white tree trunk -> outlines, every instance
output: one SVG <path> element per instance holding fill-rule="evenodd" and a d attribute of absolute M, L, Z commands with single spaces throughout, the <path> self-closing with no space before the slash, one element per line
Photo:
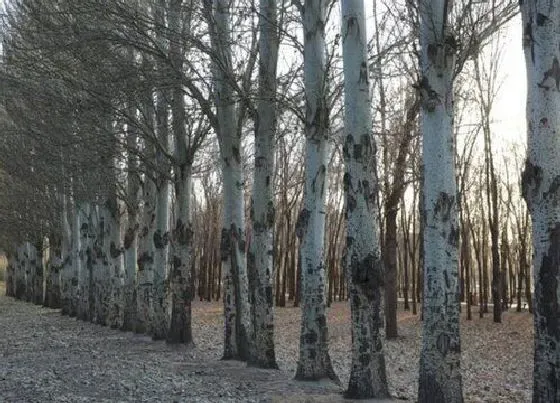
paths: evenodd
<path fill-rule="evenodd" d="M 53 236 L 48 241 L 49 259 L 46 263 L 47 270 L 46 271 L 45 288 L 44 306 L 56 309 L 61 308 L 61 290 L 60 283 L 62 263 L 61 248 L 61 239 L 57 237 Z"/>
<path fill-rule="evenodd" d="M 154 252 L 153 280 L 152 323 L 150 334 L 154 340 L 162 340 L 166 338 L 167 328 L 168 324 L 166 302 L 166 284 L 168 261 L 168 240 L 169 236 L 168 231 L 169 227 L 168 223 L 169 217 L 169 184 L 166 174 L 165 177 L 160 179 L 157 188 L 155 228 L 154 235 L 152 239 Z"/>
<path fill-rule="evenodd" d="M 87 253 L 90 266 L 90 286 L 89 293 L 91 312 L 90 322 L 102 325 L 107 325 L 108 302 L 108 298 L 110 287 L 110 282 L 109 278 L 110 274 L 108 258 L 106 254 L 107 248 L 105 246 L 109 236 L 107 214 L 106 209 L 93 202 L 89 218 L 89 225 L 94 236 L 93 241 L 89 249 L 89 254 Z"/>
<path fill-rule="evenodd" d="M 6 252 L 7 265 L 6 270 L 6 276 L 5 280 L 6 284 L 6 296 L 11 297 L 15 297 L 15 274 L 14 270 L 15 266 L 15 261 L 13 252 L 9 251 L 10 252 Z"/>
<path fill-rule="evenodd" d="M 163 169 L 168 165 L 160 151 L 156 151 L 156 162 L 158 169 L 165 172 L 156 172 L 156 200 L 155 223 L 155 231 L 151 240 L 153 244 L 154 255 L 153 274 L 153 285 L 152 318 L 150 332 L 154 340 L 161 340 L 166 338 L 167 329 L 168 323 L 166 311 L 166 283 L 168 259 L 169 200 L 169 192 L 168 171 Z M 158 110 L 156 114 L 158 117 L 158 138 L 161 147 L 167 148 L 168 139 L 167 118 L 167 106 L 164 102 L 164 95 L 160 92 L 158 95 Z"/>
<path fill-rule="evenodd" d="M 81 244 L 80 217 L 81 217 L 77 204 L 73 203 L 69 209 L 71 212 L 71 231 L 70 260 L 66 260 L 66 264 L 70 267 L 68 268 L 69 272 L 69 293 L 68 297 L 69 301 L 69 316 L 77 316 L 79 311 L 80 303 L 80 274 L 82 270 L 82 260 L 80 257 Z"/>
<path fill-rule="evenodd" d="M 138 220 L 139 206 L 139 188 L 140 180 L 138 170 L 138 160 L 133 152 L 129 152 L 128 161 L 127 190 L 127 226 L 125 231 L 123 243 L 124 253 L 123 306 L 123 322 L 120 330 L 129 331 L 134 330 L 136 325 L 137 307 L 136 275 L 137 271 L 138 243 L 138 234 L 139 224 Z M 137 141 L 137 135 L 129 128 L 127 135 L 127 144 L 128 150 L 135 150 Z"/>
<path fill-rule="evenodd" d="M 72 249 L 72 238 L 73 234 L 70 221 L 69 206 L 69 197 L 62 193 L 61 198 L 62 209 L 61 214 L 62 233 L 60 249 L 60 289 L 61 311 L 62 315 L 68 315 L 75 314 L 75 307 L 73 310 L 73 303 L 72 299 L 74 294 L 74 289 L 77 284 L 77 276 L 76 263 Z"/>
<path fill-rule="evenodd" d="M 382 324 L 380 313 L 382 294 L 381 287 L 383 283 L 383 264 L 379 247 L 378 208 L 378 183 L 376 173 L 376 147 L 372 131 L 371 104 L 368 73 L 366 24 L 363 0 L 343 0 L 341 5 L 345 102 L 344 106 L 345 128 L 345 138 L 343 150 L 345 165 L 344 187 L 346 199 L 347 223 L 347 269 L 350 282 L 349 297 L 351 304 L 352 328 L 352 364 L 349 384 L 345 396 L 349 398 L 389 398 L 384 355 L 379 328 Z"/>
<path fill-rule="evenodd" d="M 91 296 L 92 292 L 93 282 L 92 274 L 93 270 L 93 245 L 96 235 L 92 223 L 91 217 L 93 210 L 93 206 L 88 202 L 82 202 L 77 205 L 78 213 L 78 224 L 80 240 L 79 241 L 79 247 L 80 269 L 78 277 L 79 285 L 79 303 L 77 315 L 79 320 L 90 321 L 93 317 L 93 305 L 94 301 Z"/>
<path fill-rule="evenodd" d="M 31 253 L 31 244 L 27 241 L 24 243 L 22 257 L 23 255 L 23 265 L 25 272 L 25 301 L 29 302 L 33 302 L 34 284 L 34 272 L 32 269 L 30 261 Z"/>
<path fill-rule="evenodd" d="M 138 237 L 137 284 L 137 315 L 135 327 L 135 332 L 140 333 L 148 333 L 151 327 L 151 314 L 154 272 L 153 272 L 155 251 L 153 245 L 153 241 L 155 232 L 156 202 L 157 191 L 155 182 L 152 179 L 153 171 L 145 166 L 146 173 L 142 184 L 142 216 L 140 230 Z M 152 92 L 146 94 L 145 102 L 142 113 L 145 117 L 146 123 L 149 127 L 154 127 L 154 107 L 152 97 Z M 151 154 L 153 151 L 151 146 L 147 151 Z M 149 66 L 149 62 L 144 64 Z"/>
<path fill-rule="evenodd" d="M 20 244 L 16 249 L 15 254 L 15 264 L 14 268 L 16 280 L 15 279 L 16 286 L 15 293 L 15 297 L 20 300 L 24 300 L 26 293 L 26 276 L 24 256 L 24 244 Z"/>
<path fill-rule="evenodd" d="M 558 2 L 526 0 L 521 3 L 524 34 L 524 46 L 527 76 L 527 114 L 528 142 L 526 163 L 522 178 L 522 190 L 531 215 L 534 258 L 534 311 L 535 341 L 533 399 L 533 403 L 556 402 L 560 401 L 560 224 L 560 206 L 558 202 L 560 195 L 560 144 L 558 140 L 560 128 L 560 55 L 558 45 L 558 33 L 560 29 L 560 6 Z"/>
<path fill-rule="evenodd" d="M 463 402 L 460 364 L 460 343 L 459 322 L 460 318 L 458 268 L 458 249 L 459 227 L 457 212 L 455 173 L 455 141 L 453 131 L 453 80 L 455 47 L 452 32 L 447 26 L 451 8 L 451 2 L 444 0 L 420 2 L 421 27 L 420 31 L 422 79 L 420 85 L 422 100 L 422 119 L 424 174 L 425 225 L 424 230 L 424 284 L 423 329 L 419 379 L 419 402 L 442 403 Z"/>
<path fill-rule="evenodd" d="M 231 0 L 215 0 L 216 8 L 213 19 L 214 23 L 213 47 L 220 60 L 214 67 L 215 93 L 218 120 L 220 125 L 218 136 L 222 161 L 223 189 L 224 204 L 222 222 L 221 249 L 224 295 L 224 359 L 238 358 L 245 360 L 249 359 L 251 335 L 246 253 L 244 197 L 243 193 L 244 181 L 241 160 L 241 140 L 239 136 L 241 131 L 237 130 L 235 101 L 230 81 L 234 75 L 232 67 L 230 13 Z"/>
<path fill-rule="evenodd" d="M 192 325 L 191 306 L 192 296 L 191 285 L 192 241 L 193 235 L 190 200 L 191 196 L 191 164 L 187 162 L 177 167 L 176 191 L 177 203 L 177 217 L 173 231 L 172 246 L 173 263 L 170 275 L 171 299 L 171 319 L 167 341 L 171 343 L 181 343 L 185 344 L 192 343 Z"/>
<path fill-rule="evenodd" d="M 169 174 L 169 164 L 162 152 L 169 150 L 168 111 L 167 100 L 170 94 L 160 88 L 156 93 L 156 133 L 159 146 L 156 150 L 155 157 L 156 167 L 156 184 L 157 192 L 156 201 L 155 232 L 152 239 L 153 243 L 154 253 L 152 317 L 150 333 L 154 340 L 161 340 L 166 338 L 168 322 L 166 311 L 166 284 L 168 256 L 169 186 L 168 178 Z M 167 45 L 163 31 L 166 25 L 165 14 L 167 7 L 165 0 L 159 0 L 154 10 L 154 19 L 158 27 L 156 31 L 156 38 L 161 49 L 165 51 Z M 162 71 L 163 76 L 164 65 L 156 64 L 158 69 Z"/>
<path fill-rule="evenodd" d="M 30 269 L 32 277 L 32 302 L 37 305 L 43 304 L 43 272 L 44 272 L 42 259 L 43 255 L 42 244 L 42 240 L 40 241 L 36 240 L 34 243 L 28 242 L 27 250 Z"/>
<path fill-rule="evenodd" d="M 275 357 L 274 336 L 274 311 L 273 282 L 275 270 L 273 259 L 273 232 L 275 215 L 273 190 L 274 164 L 274 147 L 277 121 L 276 112 L 277 64 L 279 43 L 277 21 L 277 0 L 260 0 L 259 21 L 259 91 L 255 129 L 255 159 L 254 182 L 252 194 L 251 215 L 252 229 L 250 243 L 250 255 L 248 259 L 253 267 L 255 284 L 253 305 L 254 317 L 255 353 L 250 364 L 263 368 L 278 368 Z"/>
<path fill-rule="evenodd" d="M 154 183 L 151 179 L 146 177 L 142 185 L 143 193 L 143 209 L 141 230 L 139 235 L 138 246 L 138 252 L 137 293 L 137 318 L 135 331 L 138 333 L 146 333 L 150 327 L 151 314 L 150 316 L 153 282 L 153 272 L 154 256 L 153 239 L 155 231 L 156 188 Z"/>
<path fill-rule="evenodd" d="M 104 254 L 109 264 L 108 269 L 108 280 L 107 311 L 107 325 L 113 328 L 118 328 L 122 327 L 124 310 L 123 301 L 124 271 L 124 260 L 122 242 L 122 225 L 120 204 L 116 195 L 112 195 L 107 201 L 103 207 L 105 215 L 105 226 L 107 235 L 107 239 L 104 243 Z"/>
<path fill-rule="evenodd" d="M 304 75 L 306 111 L 305 133 L 306 137 L 305 184 L 303 208 L 299 215 L 296 230 L 301 240 L 301 257 L 302 283 L 301 290 L 302 318 L 300 340 L 300 355 L 295 378 L 301 380 L 313 380 L 328 378 L 339 381 L 333 369 L 328 349 L 328 330 L 325 305 L 324 234 L 325 224 L 325 208 L 329 123 L 329 111 L 326 102 L 326 84 L 325 78 L 326 63 L 325 32 L 327 0 L 306 0 L 303 9 L 304 49 Z"/>
<path fill-rule="evenodd" d="M 183 64 L 183 48 L 180 40 L 183 29 L 189 33 L 192 13 L 192 9 L 187 9 L 185 17 L 181 11 L 182 0 L 172 0 L 170 5 L 169 24 L 174 36 L 170 44 L 170 58 L 175 70 L 175 75 L 176 82 L 173 87 L 172 110 L 172 123 L 175 147 L 175 155 L 176 163 L 174 169 L 175 180 L 176 214 L 171 240 L 171 248 L 172 262 L 170 276 L 171 317 L 167 338 L 168 343 L 192 343 L 192 328 L 191 303 L 193 296 L 191 290 L 191 274 L 193 234 L 191 211 L 191 178 L 193 150 L 187 148 L 187 134 L 185 128 L 186 121 L 184 96 L 181 83 Z M 192 7 L 192 4 L 186 6 Z"/>

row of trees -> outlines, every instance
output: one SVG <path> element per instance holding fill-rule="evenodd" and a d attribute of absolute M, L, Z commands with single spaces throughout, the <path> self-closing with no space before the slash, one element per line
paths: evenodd
<path fill-rule="evenodd" d="M 176 343 L 192 342 L 190 305 L 194 297 L 224 300 L 224 358 L 243 359 L 256 366 L 275 369 L 273 304 L 285 304 L 287 295 L 303 308 L 298 379 L 337 378 L 330 364 L 325 306 L 331 300 L 349 298 L 352 306 L 353 362 L 348 397 L 388 396 L 381 337 L 381 288 L 385 289 L 386 336 L 395 338 L 398 283 L 408 304 L 410 284 L 413 310 L 423 289 L 424 339 L 422 352 L 419 400 L 460 401 L 462 397 L 459 366 L 458 295 L 467 301 L 467 315 L 477 292 L 482 314 L 488 307 L 490 283 L 495 321 L 500 322 L 502 302 L 515 293 L 519 310 L 523 293 L 530 305 L 528 213 L 516 193 L 517 171 L 501 170 L 492 150 L 492 108 L 498 86 L 497 54 L 485 50 L 500 27 L 516 13 L 517 5 L 509 1 L 455 3 L 445 1 L 390 3 L 373 2 L 373 38 L 367 36 L 363 1 L 341 1 L 340 27 L 332 23 L 338 11 L 335 1 L 230 0 L 189 0 L 83 1 L 14 0 L 8 3 L 3 25 L 1 176 L 6 193 L 1 197 L 2 245 L 11 258 L 7 293 L 62 308 L 63 313 Z M 554 389 L 541 369 L 534 396 Z M 541 311 L 552 299 L 550 293 L 536 305 L 536 313 L 550 318 L 553 310 Z M 539 84 L 543 91 L 556 76 L 553 64 Z M 552 337 L 554 330 L 537 329 L 537 337 Z M 456 159 L 455 138 L 461 141 Z M 549 344 L 544 356 L 556 350 Z M 543 281 L 537 276 L 536 293 Z M 483 154 L 476 153 L 481 140 Z"/>

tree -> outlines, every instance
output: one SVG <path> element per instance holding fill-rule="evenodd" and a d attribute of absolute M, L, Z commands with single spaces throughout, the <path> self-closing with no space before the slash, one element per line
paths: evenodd
<path fill-rule="evenodd" d="M 251 337 L 250 314 L 246 254 L 245 217 L 245 205 L 243 191 L 244 182 L 241 157 L 241 140 L 242 126 L 247 107 L 244 102 L 237 108 L 232 79 L 235 75 L 232 59 L 231 1 L 225 0 L 215 0 L 215 10 L 210 0 L 205 0 L 203 7 L 209 28 L 212 45 L 214 95 L 218 125 L 216 126 L 222 165 L 224 207 L 223 212 L 221 235 L 221 255 L 224 274 L 224 320 L 225 324 L 224 359 L 240 358 L 244 360 L 249 360 Z M 249 85 L 257 50 L 253 50 L 250 54 L 243 78 L 244 87 Z"/>
<path fill-rule="evenodd" d="M 527 75 L 527 157 L 522 178 L 522 191 L 532 219 L 532 233 L 534 257 L 534 285 L 535 289 L 534 306 L 535 341 L 534 366 L 533 402 L 538 403 L 560 401 L 560 320 L 560 207 L 557 200 L 560 195 L 560 145 L 558 141 L 558 130 L 560 130 L 560 69 L 557 33 L 560 28 L 560 8 L 557 3 L 525 0 L 521 4 L 524 39 L 523 44 Z"/>
<path fill-rule="evenodd" d="M 304 38 L 305 130 L 306 141 L 305 156 L 305 183 L 303 207 L 299 214 L 296 226 L 296 233 L 300 239 L 301 263 L 302 311 L 300 341 L 300 355 L 295 377 L 299 380 L 315 380 L 323 378 L 338 379 L 333 369 L 328 349 L 328 331 L 325 307 L 325 278 L 324 255 L 325 206 L 329 128 L 329 112 L 326 96 L 326 63 L 325 28 L 327 13 L 327 0 L 305 0 L 304 5 L 299 2 L 294 3 L 299 5 L 303 22 Z"/>
<path fill-rule="evenodd" d="M 352 364 L 349 384 L 345 396 L 351 398 L 389 397 L 380 330 L 381 323 L 380 308 L 382 300 L 383 264 L 379 248 L 378 209 L 378 183 L 376 175 L 376 146 L 372 134 L 371 104 L 367 60 L 367 40 L 364 7 L 363 0 L 343 0 L 341 4 L 345 103 L 344 107 L 345 127 L 345 139 L 343 149 L 345 164 L 344 187 L 346 202 L 347 224 L 347 253 L 346 262 L 350 285 L 349 291 L 352 320 Z"/>
<path fill-rule="evenodd" d="M 420 61 L 421 71 L 420 89 L 422 98 L 422 120 L 424 171 L 424 303 L 423 312 L 424 316 L 419 381 L 419 402 L 463 402 L 460 363 L 458 249 L 459 229 L 457 210 L 455 175 L 455 143 L 453 129 L 453 77 L 455 65 L 456 41 L 450 26 L 451 2 L 446 0 L 436 0 L 419 2 L 421 57 Z"/>
<path fill-rule="evenodd" d="M 279 37 L 277 10 L 277 0 L 261 0 L 259 10 L 259 91 L 255 124 L 255 155 L 254 182 L 251 200 L 251 220 L 252 226 L 249 259 L 254 266 L 254 279 L 256 284 L 253 290 L 255 297 L 252 303 L 254 311 L 254 321 L 255 353 L 251 364 L 265 368 L 277 368 L 274 345 L 274 333 L 273 282 L 275 271 L 273 259 L 273 231 L 275 215 L 273 191 L 274 179 L 274 149 L 277 120 L 276 98 L 277 84 L 276 74 L 278 57 Z"/>
<path fill-rule="evenodd" d="M 491 252 L 492 270 L 491 291 L 493 306 L 493 321 L 501 324 L 502 307 L 501 302 L 502 286 L 500 266 L 499 224 L 498 179 L 494 163 L 492 148 L 491 115 L 499 84 L 497 75 L 500 57 L 500 47 L 497 43 L 491 50 L 487 63 L 480 54 L 473 55 L 475 81 L 477 89 L 477 100 L 481 121 L 482 131 L 484 136 L 485 174 L 487 186 L 486 195 L 488 210 L 488 223 L 491 239 Z"/>

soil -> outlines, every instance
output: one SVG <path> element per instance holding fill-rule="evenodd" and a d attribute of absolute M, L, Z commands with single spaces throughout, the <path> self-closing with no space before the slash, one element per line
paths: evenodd
<path fill-rule="evenodd" d="M 341 388 L 329 382 L 298 382 L 293 380 L 298 352 L 300 309 L 296 308 L 277 308 L 276 313 L 276 352 L 280 370 L 264 370 L 248 368 L 241 362 L 220 360 L 222 349 L 222 334 L 221 303 L 194 302 L 193 311 L 195 346 L 175 346 L 153 341 L 148 337 L 82 322 L 61 315 L 58 311 L 0 296 L 0 402 L 275 402 L 342 402 Z M 494 324 L 490 315 L 470 321 L 462 320 L 462 363 L 464 394 L 466 402 L 530 402 L 532 382 L 532 316 L 527 313 L 506 312 L 502 324 Z M 415 401 L 421 328 L 420 318 L 407 312 L 399 312 L 399 338 L 385 343 L 388 378 L 393 399 Z M 348 303 L 335 303 L 329 310 L 330 347 L 332 362 L 344 386 L 348 381 L 350 362 L 350 332 Z"/>

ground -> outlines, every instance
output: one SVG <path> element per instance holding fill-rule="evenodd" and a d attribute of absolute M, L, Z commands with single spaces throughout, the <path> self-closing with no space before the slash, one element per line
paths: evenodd
<path fill-rule="evenodd" d="M 122 332 L 61 316 L 58 310 L 43 308 L 2 296 L 0 300 L 0 402 L 114 402 L 151 401 L 176 402 L 342 402 L 341 388 L 328 382 L 297 382 L 292 380 L 298 355 L 299 308 L 277 308 L 276 345 L 280 371 L 250 369 L 240 362 L 219 360 L 222 350 L 221 306 L 217 303 L 194 303 L 194 327 L 195 347 L 173 346 L 151 341 L 148 337 Z M 463 355 L 462 360 L 464 393 L 466 402 L 530 402 L 532 363 L 532 317 L 527 313 L 507 312 L 502 324 L 493 324 L 490 316 L 462 322 Z M 386 358 L 391 392 L 395 400 L 415 401 L 421 323 L 418 317 L 402 312 L 399 317 L 400 339 L 386 343 Z M 329 311 L 330 345 L 332 360 L 343 384 L 347 384 L 350 364 L 349 310 L 346 303 L 336 303 Z"/>

